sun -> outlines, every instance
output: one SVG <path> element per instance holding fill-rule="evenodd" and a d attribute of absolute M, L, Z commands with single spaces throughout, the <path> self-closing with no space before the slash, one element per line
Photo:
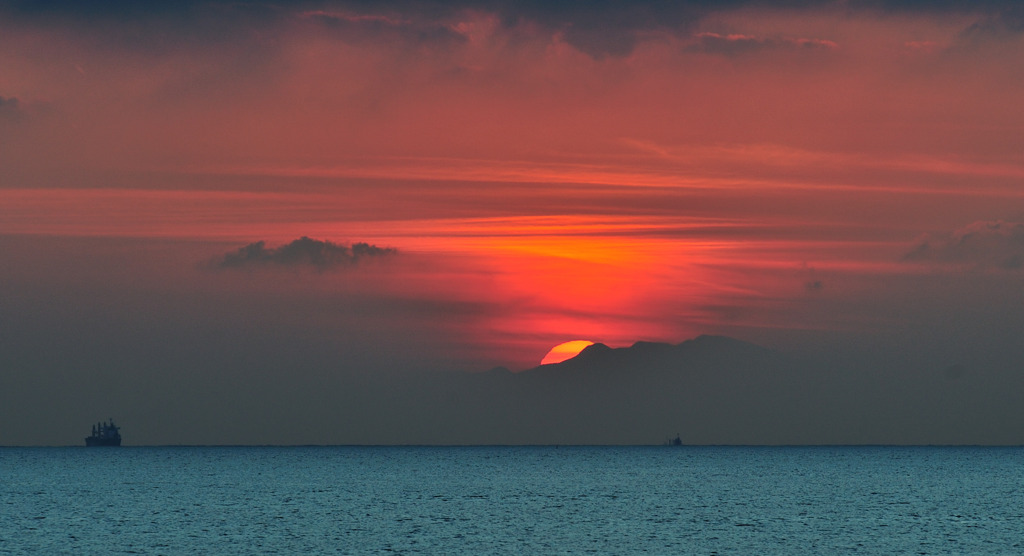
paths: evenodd
<path fill-rule="evenodd" d="M 550 350 L 541 361 L 541 365 L 558 363 L 574 357 L 584 349 L 595 342 L 584 340 L 573 340 L 557 345 Z"/>

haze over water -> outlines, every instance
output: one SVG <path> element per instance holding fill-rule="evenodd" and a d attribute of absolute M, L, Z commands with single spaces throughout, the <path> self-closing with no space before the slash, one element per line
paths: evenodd
<path fill-rule="evenodd" d="M 52 448 L 1 448 L 0 458 L 0 554 L 353 553 L 680 553 L 713 554 L 800 553 L 1007 554 L 1024 551 L 1024 512 L 1021 508 L 1024 448 L 860 447 L 140 447 L 116 449 Z"/>

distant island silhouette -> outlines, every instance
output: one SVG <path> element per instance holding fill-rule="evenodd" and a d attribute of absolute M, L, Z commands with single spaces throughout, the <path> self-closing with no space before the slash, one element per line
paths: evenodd
<path fill-rule="evenodd" d="M 849 361 L 808 361 L 745 341 L 723 336 L 704 335 L 676 344 L 641 341 L 618 349 L 596 342 L 572 358 L 556 364 L 541 365 L 515 373 L 502 369 L 467 375 L 455 373 L 437 381 L 436 377 L 420 377 L 408 386 L 423 394 L 404 398 L 432 426 L 419 437 L 436 443 L 533 444 L 663 444 L 666 430 L 677 431 L 680 444 L 802 445 L 807 444 L 952 444 L 985 441 L 979 432 L 1008 429 L 981 425 L 987 418 L 998 419 L 985 400 L 1004 398 L 1017 394 L 982 390 L 990 385 L 971 380 L 965 370 L 947 366 L 915 375 L 887 371 L 885 367 L 865 368 Z M 955 406 L 946 400 L 960 400 Z"/>

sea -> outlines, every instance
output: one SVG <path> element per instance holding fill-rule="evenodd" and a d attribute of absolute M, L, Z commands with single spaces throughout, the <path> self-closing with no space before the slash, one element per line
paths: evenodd
<path fill-rule="evenodd" d="M 1024 554 L 1024 448 L 956 447 L 543 447 L 232 447 L 0 448 L 0 554 L 924 554 Z"/>

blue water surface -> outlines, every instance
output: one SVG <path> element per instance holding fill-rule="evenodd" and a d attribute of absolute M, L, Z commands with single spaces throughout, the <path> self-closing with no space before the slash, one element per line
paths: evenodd
<path fill-rule="evenodd" d="M 1024 448 L 880 447 L 125 447 L 119 448 L 0 448 L 0 554 L 375 554 L 379 553 L 680 554 L 1024 554 Z"/>

